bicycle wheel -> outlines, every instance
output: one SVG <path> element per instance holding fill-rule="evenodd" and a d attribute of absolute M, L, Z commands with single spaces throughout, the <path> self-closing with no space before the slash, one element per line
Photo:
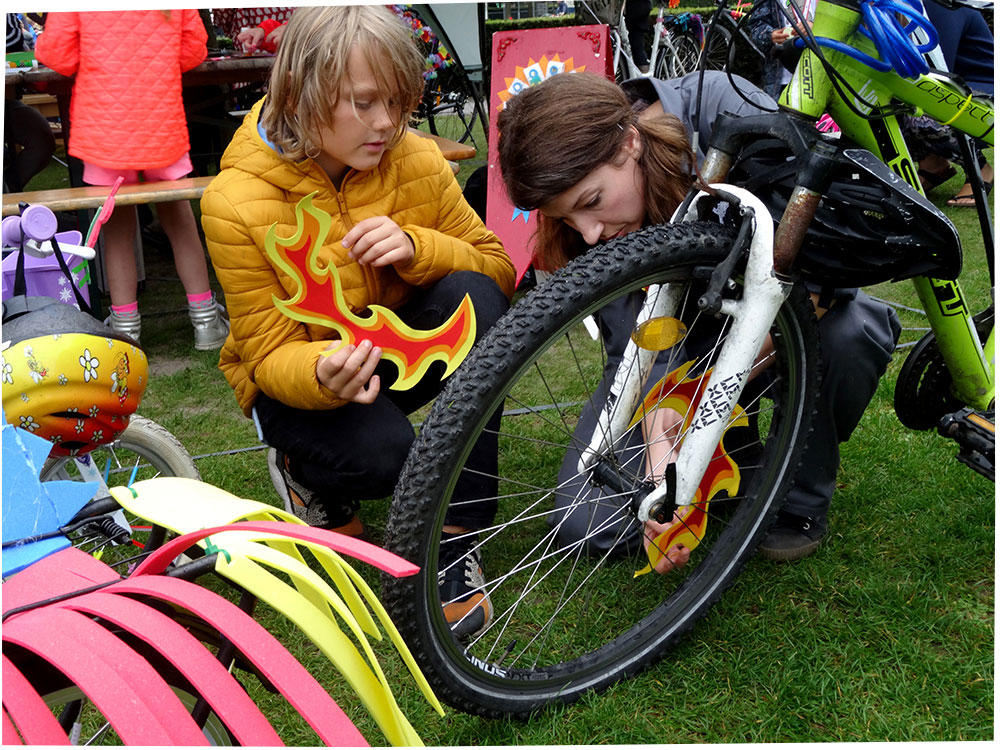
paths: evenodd
<path fill-rule="evenodd" d="M 478 148 L 474 132 L 477 120 L 482 121 L 482 103 L 474 87 L 466 74 L 455 65 L 441 70 L 425 92 L 425 106 L 428 128 L 431 133 L 461 143 L 469 141 Z"/>
<path fill-rule="evenodd" d="M 670 32 L 669 37 L 673 54 L 671 59 L 672 65 L 667 65 L 668 61 L 662 57 L 658 63 L 655 76 L 665 80 L 672 77 L 680 77 L 696 70 L 700 54 L 700 45 L 694 37 L 685 33 Z"/>
<path fill-rule="evenodd" d="M 115 442 L 99 447 L 81 459 L 50 457 L 41 469 L 41 481 L 63 480 L 88 481 L 87 471 L 91 467 L 102 475 L 107 486 L 119 486 L 160 476 L 172 476 L 200 479 L 200 474 L 191 456 L 181 443 L 164 428 L 152 420 L 136 414 L 131 417 L 128 427 Z M 154 548 L 163 542 L 164 530 L 136 519 L 123 511 L 110 515 L 100 515 L 89 524 L 69 534 L 73 545 L 101 557 L 102 561 L 113 566 L 123 563 L 143 550 L 151 543 Z M 81 460 L 91 465 L 80 464 Z"/>
<path fill-rule="evenodd" d="M 705 45 L 701 53 L 707 57 L 706 70 L 724 70 L 728 62 L 729 47 L 732 39 L 732 32 L 725 27 L 716 25 L 706 29 Z"/>
<path fill-rule="evenodd" d="M 66 678 L 47 667 L 47 671 L 51 673 L 50 685 L 39 690 L 42 699 L 66 732 L 72 745 L 122 745 L 122 741 L 101 712 L 76 685 L 69 682 Z M 214 711 L 207 710 L 201 730 L 210 746 L 232 746 L 238 744 L 224 723 Z M 163 675 L 178 698 L 191 713 L 198 702 L 198 695 L 187 680 L 174 669 Z"/>
<path fill-rule="evenodd" d="M 816 385 L 816 330 L 808 295 L 798 284 L 780 310 L 771 332 L 776 354 L 767 375 L 754 380 L 743 396 L 749 421 L 737 448 L 728 448 L 744 469 L 743 481 L 734 497 L 713 499 L 707 532 L 686 566 L 665 575 L 632 576 L 646 564 L 635 514 L 627 498 L 641 480 L 644 444 L 640 434 L 623 436 L 618 454 L 606 457 L 626 488 L 619 495 L 576 473 L 576 453 L 589 442 L 589 432 L 577 430 L 604 402 L 590 397 L 617 367 L 582 323 L 589 316 L 619 306 L 631 316 L 649 284 L 671 281 L 684 291 L 678 316 L 687 326 L 687 339 L 702 368 L 711 364 L 730 324 L 697 311 L 706 273 L 726 256 L 733 234 L 719 225 L 688 224 L 654 227 L 614 241 L 581 257 L 527 295 L 480 343 L 446 387 L 420 431 L 397 487 L 386 530 L 387 548 L 421 566 L 416 577 L 383 581 L 383 598 L 439 697 L 462 710 L 491 716 L 527 714 L 551 702 L 571 702 L 587 690 L 603 688 L 646 667 L 711 608 L 751 556 L 784 496 L 804 443 Z M 477 534 L 494 615 L 485 632 L 463 642 L 454 637 L 443 616 L 437 583 L 444 516 L 470 450 L 497 409 L 506 406 L 499 429 L 498 510 L 495 523 Z M 612 539 L 607 552 L 597 543 L 602 536 Z M 664 351 L 665 372 L 677 366 Z"/>

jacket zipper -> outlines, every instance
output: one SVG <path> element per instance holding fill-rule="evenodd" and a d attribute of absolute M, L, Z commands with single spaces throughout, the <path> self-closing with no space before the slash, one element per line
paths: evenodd
<path fill-rule="evenodd" d="M 347 212 L 346 201 L 343 194 L 343 189 L 354 170 L 350 169 L 344 176 L 339 188 L 335 187 L 327 174 L 322 170 L 336 197 L 342 222 L 349 232 L 353 225 Z M 369 291 L 370 303 L 377 305 L 380 291 L 374 272 L 367 266 L 357 263 Z"/>

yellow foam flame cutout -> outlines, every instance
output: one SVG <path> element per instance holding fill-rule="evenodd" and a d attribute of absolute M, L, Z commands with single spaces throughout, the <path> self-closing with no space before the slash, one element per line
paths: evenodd
<path fill-rule="evenodd" d="M 424 744 L 399 707 L 366 636 L 383 640 L 372 613 L 390 638 L 425 698 L 441 716 L 443 709 L 378 598 L 356 570 L 337 553 L 319 544 L 269 534 L 234 530 L 218 533 L 198 543 L 227 552 L 217 556 L 216 571 L 283 613 L 311 639 L 350 684 L 390 742 L 398 747 Z M 264 503 L 239 498 L 204 482 L 185 478 L 163 477 L 134 483 L 131 488 L 113 487 L 110 494 L 130 513 L 179 534 L 244 521 L 281 521 L 303 524 L 291 514 Z M 336 591 L 309 567 L 299 548 L 307 548 L 336 586 Z M 339 626 L 342 621 L 364 651 L 365 657 Z M 292 587 L 272 573 L 271 569 L 289 576 Z"/>
<path fill-rule="evenodd" d="M 737 404 L 698 487 L 691 504 L 680 508 L 675 514 L 675 521 L 646 547 L 648 566 L 634 573 L 634 578 L 651 572 L 670 549 L 679 544 L 691 550 L 697 547 L 707 531 L 709 503 L 719 493 L 725 490 L 731 498 L 738 492 L 740 481 L 740 469 L 726 452 L 723 444 L 728 430 L 735 426 L 747 426 L 748 420 L 743 409 Z M 681 431 L 682 436 L 689 427 L 698 404 L 711 375 L 711 368 L 693 379 L 685 377 L 695 361 L 689 361 L 665 376 L 650 390 L 633 417 L 629 427 L 634 426 L 657 408 L 671 408 L 684 415 Z"/>
<path fill-rule="evenodd" d="M 295 207 L 296 233 L 290 238 L 277 238 L 277 224 L 271 225 L 265 237 L 264 249 L 269 258 L 296 282 L 297 290 L 289 300 L 273 298 L 274 304 L 283 314 L 297 321 L 332 328 L 338 333 L 343 345 L 357 344 L 366 338 L 382 349 L 382 357 L 398 366 L 399 378 L 389 387 L 395 390 L 407 390 L 415 385 L 434 361 L 443 361 L 446 366 L 442 379 L 454 371 L 472 348 L 477 330 L 472 299 L 466 294 L 457 309 L 444 324 L 434 329 L 424 331 L 411 328 L 391 310 L 379 305 L 371 305 L 369 317 L 356 316 L 345 300 L 336 262 L 321 259 L 321 252 L 332 222 L 329 214 L 313 206 L 313 193 L 302 198 Z"/>

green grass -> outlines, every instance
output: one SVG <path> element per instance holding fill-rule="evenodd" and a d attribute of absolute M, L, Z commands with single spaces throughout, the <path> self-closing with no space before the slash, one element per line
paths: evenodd
<path fill-rule="evenodd" d="M 857 430 L 842 451 L 842 465 L 830 517 L 830 535 L 813 558 L 791 566 L 754 559 L 727 595 L 681 644 L 650 670 L 599 695 L 588 695 L 576 705 L 547 709 L 529 721 L 489 721 L 450 710 L 441 719 L 424 703 L 389 648 L 378 649 L 404 710 L 427 745 L 535 745 L 778 742 L 931 741 L 986 741 L 994 738 L 994 590 L 995 546 L 994 485 L 954 460 L 955 447 L 932 433 L 913 433 L 901 427 L 892 410 L 893 387 L 906 351 L 899 351 Z M 239 496 L 277 504 L 252 424 L 242 416 L 216 365 L 217 353 L 194 352 L 180 288 L 168 253 L 146 249 L 147 280 L 138 300 L 144 316 L 143 342 L 154 371 L 140 411 L 171 430 L 196 457 L 204 479 Z M 327 661 L 280 615 L 263 608 L 257 615 L 331 691 L 373 744 L 385 740 Z M 989 302 L 989 284 L 974 210 L 945 208 L 962 235 L 966 253 L 967 296 L 975 309 Z M 316 745 L 316 737 L 283 701 L 254 686 L 253 691 L 288 744 Z M 378 540 L 389 508 L 385 500 L 365 505 L 361 515 Z M 876 287 L 875 295 L 917 307 L 907 282 Z M 960 179 L 933 192 L 939 205 L 958 189 Z M 906 313 L 906 326 L 920 327 L 920 317 Z M 923 334 L 910 331 L 903 338 L 911 341 Z M 484 153 L 463 169 L 486 161 Z"/>

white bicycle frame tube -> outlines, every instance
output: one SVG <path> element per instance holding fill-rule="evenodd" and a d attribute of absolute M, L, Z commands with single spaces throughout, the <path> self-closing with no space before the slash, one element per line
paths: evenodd
<path fill-rule="evenodd" d="M 103 475 L 90 453 L 70 459 L 75 463 L 83 481 L 99 484 L 98 492 L 94 495 L 98 497 L 105 497 L 111 493 Z M 131 534 L 131 527 L 127 520 L 123 510 L 120 509 L 108 514 L 124 531 Z"/>
<path fill-rule="evenodd" d="M 650 52 L 647 72 L 642 72 L 634 62 L 632 49 L 628 37 L 628 32 L 624 19 L 624 2 L 619 14 L 617 26 L 612 36 L 613 48 L 613 70 L 617 72 L 619 60 L 623 59 L 630 78 L 647 77 L 654 77 L 655 69 L 664 28 L 662 7 L 659 8 L 657 20 L 654 25 L 652 47 Z M 617 35 L 617 44 L 613 43 Z"/>
<path fill-rule="evenodd" d="M 733 321 L 676 461 L 676 505 L 689 505 L 706 470 L 778 311 L 790 291 L 791 283 L 777 279 L 773 267 L 773 223 L 768 210 L 760 200 L 746 190 L 729 185 L 712 185 L 738 197 L 742 211 L 753 212 L 755 226 L 751 238 L 742 300 L 723 300 L 722 311 Z M 615 376 L 609 395 L 588 446 L 582 453 L 578 468 L 585 474 L 626 430 L 642 397 L 646 379 L 657 353 L 641 349 L 630 340 Z M 637 326 L 653 317 L 674 315 L 683 291 L 676 285 L 649 286 L 645 304 L 636 322 Z M 668 486 L 663 481 L 640 503 L 638 518 L 648 519 L 652 508 L 664 501 Z M 686 215 L 673 217 L 671 222 L 688 221 L 695 219 L 697 202 L 709 196 L 701 191 L 692 203 Z"/>

